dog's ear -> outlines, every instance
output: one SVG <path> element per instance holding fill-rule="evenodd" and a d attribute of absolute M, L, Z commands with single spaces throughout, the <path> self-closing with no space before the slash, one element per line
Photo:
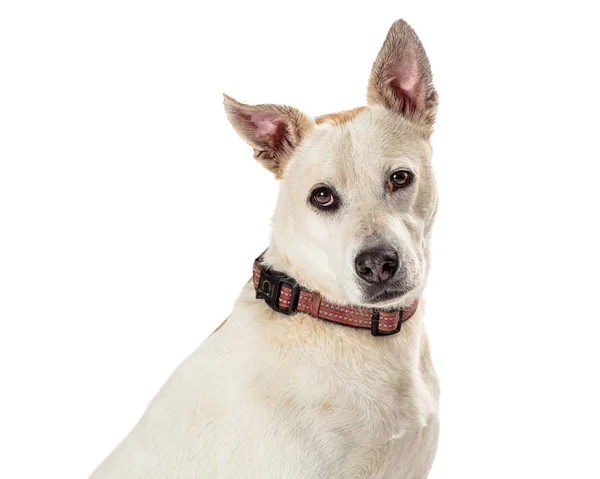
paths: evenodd
<path fill-rule="evenodd" d="M 374 63 L 369 81 L 367 98 L 369 104 L 380 104 L 407 117 L 423 126 L 429 133 L 432 131 L 437 111 L 438 97 L 432 83 L 432 77 L 430 65 L 422 45 L 413 29 L 404 20 L 398 20 L 391 26 L 384 43 Z"/>
<path fill-rule="evenodd" d="M 224 104 L 228 119 L 237 132 L 254 150 L 254 157 L 279 178 L 283 171 L 286 162 L 303 137 L 314 125 L 314 120 L 292 107 L 268 104 L 256 105 L 245 105 L 224 94 Z"/>

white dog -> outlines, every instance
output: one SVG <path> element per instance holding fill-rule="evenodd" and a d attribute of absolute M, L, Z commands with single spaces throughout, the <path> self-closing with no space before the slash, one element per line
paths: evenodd
<path fill-rule="evenodd" d="M 372 69 L 368 87 L 368 106 L 313 118 L 288 106 L 268 105 L 248 106 L 225 96 L 225 110 L 235 130 L 254 148 L 255 158 L 282 180 L 269 249 L 254 263 L 253 280 L 245 286 L 228 319 L 175 371 L 133 430 L 93 474 L 92 479 L 243 478 L 426 478 L 435 456 L 438 433 L 438 385 L 423 324 L 422 294 L 429 267 L 429 237 L 438 202 L 431 165 L 430 139 L 438 105 L 427 57 L 414 31 L 402 20 L 393 24 Z"/>

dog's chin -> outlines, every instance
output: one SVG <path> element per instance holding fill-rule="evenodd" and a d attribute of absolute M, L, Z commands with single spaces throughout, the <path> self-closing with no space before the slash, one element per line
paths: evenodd
<path fill-rule="evenodd" d="M 383 309 L 407 306 L 406 302 L 409 302 L 413 295 L 415 288 L 409 288 L 399 285 L 394 286 L 390 285 L 389 287 L 385 287 L 376 291 L 366 291 L 363 297 L 362 302 L 365 307 Z"/>

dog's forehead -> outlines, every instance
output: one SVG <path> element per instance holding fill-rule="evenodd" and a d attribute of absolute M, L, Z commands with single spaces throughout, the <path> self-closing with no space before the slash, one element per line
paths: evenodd
<path fill-rule="evenodd" d="M 315 183 L 333 183 L 333 187 L 351 184 L 362 186 L 374 180 L 379 186 L 382 173 L 390 173 L 395 168 L 409 168 L 418 171 L 430 155 L 429 143 L 419 129 L 409 121 L 381 107 L 362 107 L 353 110 L 316 117 L 317 125 L 308 136 L 289 167 L 295 177 L 299 176 L 307 181 Z"/>

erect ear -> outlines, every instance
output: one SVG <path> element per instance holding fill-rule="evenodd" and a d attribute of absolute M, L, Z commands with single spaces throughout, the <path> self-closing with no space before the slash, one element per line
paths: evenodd
<path fill-rule="evenodd" d="M 367 98 L 369 104 L 380 104 L 407 117 L 423 126 L 428 132 L 432 131 L 437 111 L 438 97 L 432 83 L 432 77 L 430 65 L 421 43 L 413 29 L 404 20 L 398 20 L 391 26 L 384 43 L 374 63 L 369 81 Z"/>
<path fill-rule="evenodd" d="M 236 131 L 254 150 L 254 157 L 279 178 L 283 171 L 285 164 L 306 133 L 313 127 L 315 121 L 293 107 L 268 104 L 256 105 L 252 106 L 243 104 L 224 94 L 224 105 L 229 120 Z"/>

